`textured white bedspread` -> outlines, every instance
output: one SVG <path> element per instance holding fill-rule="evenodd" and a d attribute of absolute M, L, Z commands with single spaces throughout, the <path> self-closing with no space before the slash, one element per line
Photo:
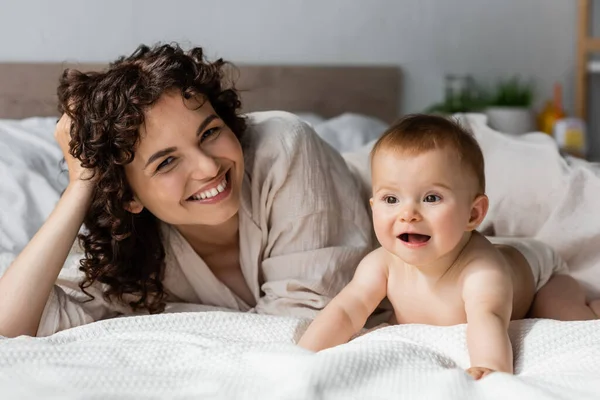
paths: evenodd
<path fill-rule="evenodd" d="M 61 398 L 188 398 L 217 399 L 476 399 L 600 399 L 600 322 L 559 322 L 544 320 L 517 321 L 512 323 L 511 332 L 515 354 L 516 376 L 497 373 L 476 383 L 462 371 L 468 366 L 464 326 L 438 327 L 417 325 L 391 326 L 372 331 L 344 345 L 315 354 L 296 347 L 294 342 L 306 327 L 307 320 L 216 311 L 203 311 L 123 318 L 104 321 L 62 332 L 47 338 L 0 339 L 0 398 Z"/>

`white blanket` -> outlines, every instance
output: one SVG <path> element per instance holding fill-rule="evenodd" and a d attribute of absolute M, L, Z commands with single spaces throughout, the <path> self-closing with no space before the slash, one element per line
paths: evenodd
<path fill-rule="evenodd" d="M 531 399 L 598 399 L 600 392 L 600 321 L 584 323 L 537 320 L 513 322 L 510 330 L 516 358 L 516 376 L 498 373 L 478 382 L 473 381 L 462 371 L 469 365 L 465 341 L 465 326 L 443 327 L 412 325 L 385 327 L 366 334 L 347 344 L 315 354 L 296 347 L 294 343 L 306 327 L 307 320 L 226 312 L 211 311 L 113 319 L 65 331 L 43 339 L 22 338 L 0 340 L 0 397 L 4 400 L 16 398 L 98 399 L 129 398 L 288 399 L 457 399 Z"/>

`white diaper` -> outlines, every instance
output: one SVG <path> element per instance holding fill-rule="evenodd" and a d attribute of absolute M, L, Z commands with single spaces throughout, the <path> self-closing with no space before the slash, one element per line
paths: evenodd
<path fill-rule="evenodd" d="M 568 268 L 566 262 L 549 246 L 539 241 L 529 238 L 503 237 L 498 237 L 488 236 L 487 239 L 494 244 L 507 245 L 515 248 L 523 255 L 530 265 L 533 275 L 537 291 L 546 284 L 552 275 L 563 274 L 568 274 Z"/>

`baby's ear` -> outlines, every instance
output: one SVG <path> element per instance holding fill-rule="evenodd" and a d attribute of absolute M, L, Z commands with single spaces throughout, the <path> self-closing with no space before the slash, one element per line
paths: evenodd
<path fill-rule="evenodd" d="M 482 195 L 477 195 L 472 204 L 471 209 L 469 220 L 467 226 L 467 230 L 470 231 L 475 230 L 481 223 L 485 217 L 488 211 L 489 205 L 489 198 L 484 194 L 480 194 Z"/>
<path fill-rule="evenodd" d="M 369 199 L 369 203 L 372 209 L 373 206 L 373 198 L 371 198 Z"/>

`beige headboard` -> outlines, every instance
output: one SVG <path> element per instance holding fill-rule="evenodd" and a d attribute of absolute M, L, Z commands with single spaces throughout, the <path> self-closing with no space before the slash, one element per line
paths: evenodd
<path fill-rule="evenodd" d="M 244 110 L 249 111 L 271 110 L 275 109 L 296 112 L 312 112 L 327 118 L 346 112 L 354 112 L 374 116 L 388 122 L 394 121 L 400 108 L 401 73 L 398 67 L 306 66 L 278 66 L 238 65 L 239 77 L 236 86 L 241 92 Z M 56 103 L 56 90 L 59 76 L 66 67 L 73 67 L 83 71 L 100 70 L 106 66 L 97 64 L 23 63 L 0 63 L 0 118 L 22 118 L 34 116 L 53 116 L 57 114 Z"/>

